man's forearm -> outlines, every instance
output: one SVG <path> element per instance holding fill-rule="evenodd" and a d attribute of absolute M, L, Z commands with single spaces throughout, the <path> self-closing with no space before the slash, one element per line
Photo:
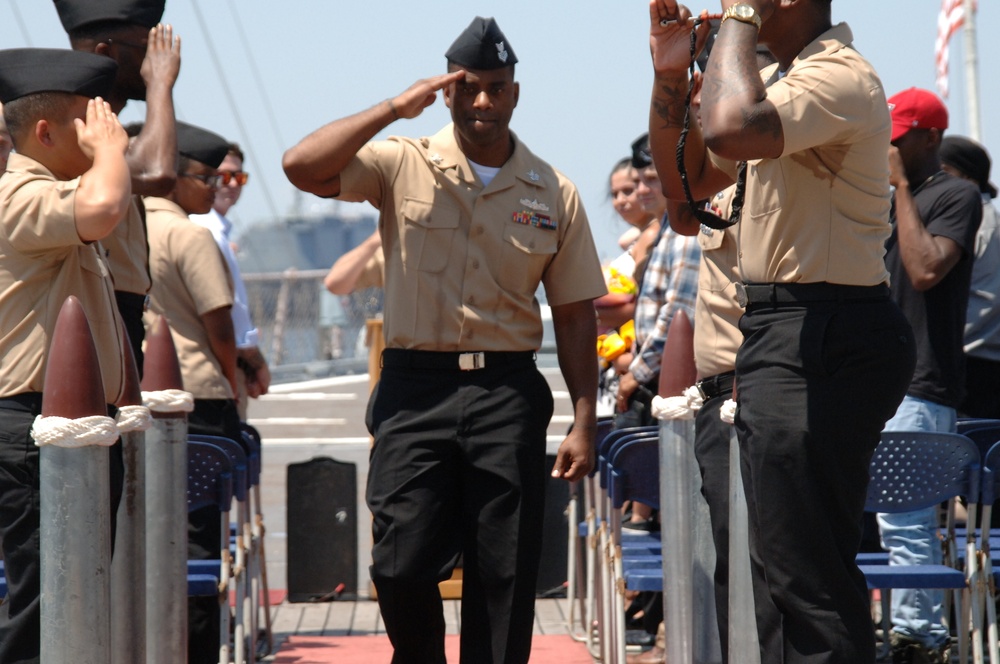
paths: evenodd
<path fill-rule="evenodd" d="M 596 345 L 596 318 L 591 300 L 552 307 L 553 319 L 559 364 L 574 410 L 574 429 L 592 432 L 596 427 L 596 399 L 598 380 Z"/>
<path fill-rule="evenodd" d="M 165 196 L 173 190 L 177 177 L 176 167 L 177 153 L 176 128 L 172 95 L 172 86 L 165 83 L 156 82 L 147 87 L 146 120 L 141 131 L 131 143 L 126 157 L 128 162 L 131 175 L 133 194 L 145 196 Z"/>
<path fill-rule="evenodd" d="M 383 101 L 366 110 L 330 123 L 310 134 L 284 153 L 282 165 L 288 179 L 298 188 L 318 196 L 331 197 L 340 193 L 339 175 L 361 148 L 379 132 L 397 119 L 397 113 L 389 102 Z"/>

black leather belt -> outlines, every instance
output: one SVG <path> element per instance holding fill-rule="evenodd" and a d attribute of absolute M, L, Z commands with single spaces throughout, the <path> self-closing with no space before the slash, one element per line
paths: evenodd
<path fill-rule="evenodd" d="M 735 372 L 727 372 L 706 378 L 698 382 L 697 386 L 702 395 L 703 399 L 707 400 L 724 395 L 729 395 L 732 393 L 735 376 Z"/>
<path fill-rule="evenodd" d="M 41 413 L 43 395 L 40 393 L 28 392 L 0 398 L 0 409 L 5 410 L 12 410 L 22 412 L 29 412 L 37 415 Z"/>
<path fill-rule="evenodd" d="M 405 368 L 444 371 L 464 371 L 499 368 L 534 363 L 535 355 L 534 351 L 510 351 L 449 352 L 427 351 L 389 348 L 382 351 L 382 367 Z"/>
<path fill-rule="evenodd" d="M 119 305 L 119 309 L 123 306 L 136 311 L 143 312 L 147 311 L 150 299 L 149 295 L 138 294 L 125 291 L 116 291 L 115 292 L 116 301 Z"/>
<path fill-rule="evenodd" d="M 775 306 L 821 302 L 859 300 L 887 300 L 890 296 L 889 288 L 884 284 L 872 286 L 862 286 L 835 284 L 824 282 L 800 283 L 736 284 L 737 302 L 743 307 L 762 304 Z"/>

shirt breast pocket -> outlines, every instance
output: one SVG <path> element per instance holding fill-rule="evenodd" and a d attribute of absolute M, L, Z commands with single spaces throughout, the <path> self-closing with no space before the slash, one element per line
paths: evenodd
<path fill-rule="evenodd" d="M 401 231 L 402 260 L 405 265 L 425 272 L 441 272 L 448 263 L 454 235 L 459 226 L 459 214 L 457 209 L 448 206 L 406 197 L 403 203 L 402 210 L 403 223 Z"/>
<path fill-rule="evenodd" d="M 503 260 L 497 280 L 503 288 L 511 292 L 533 294 L 539 283 L 546 267 L 558 249 L 558 238 L 555 231 L 538 228 L 533 226 L 508 222 L 504 229 Z"/>

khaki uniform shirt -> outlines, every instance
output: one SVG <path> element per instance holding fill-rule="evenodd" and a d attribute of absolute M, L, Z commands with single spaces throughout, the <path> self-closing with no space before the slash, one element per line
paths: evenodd
<path fill-rule="evenodd" d="M 379 209 L 385 261 L 385 339 L 388 347 L 441 351 L 537 351 L 542 340 L 542 322 L 535 292 L 542 282 L 550 306 L 592 299 L 607 292 L 585 212 L 574 184 L 516 140 L 512 156 L 485 189 L 461 151 L 450 124 L 432 137 L 419 139 L 395 137 L 366 144 L 341 174 L 341 199 L 369 202 Z"/>
<path fill-rule="evenodd" d="M 74 203 L 79 180 L 58 181 L 48 169 L 33 159 L 15 153 L 10 156 L 6 172 L 0 179 L 0 398 L 27 392 L 43 392 L 47 356 L 58 314 L 68 296 L 78 297 L 87 317 L 100 363 L 106 404 L 115 404 L 121 395 L 124 377 L 122 324 L 115 302 L 110 274 L 100 243 L 83 243 L 76 229 Z"/>
<path fill-rule="evenodd" d="M 884 264 L 884 244 L 890 233 L 889 216 L 888 148 L 891 133 L 890 116 L 882 84 L 872 66 L 850 46 L 853 36 L 846 23 L 832 28 L 803 49 L 784 76 L 767 88 L 767 99 L 778 109 L 785 139 L 782 157 L 749 162 L 746 200 L 739 228 L 741 271 L 745 282 L 823 282 L 865 286 L 888 283 L 889 275 Z"/>
<path fill-rule="evenodd" d="M 141 198 L 134 195 L 128 216 L 109 236 L 101 241 L 106 251 L 116 291 L 121 291 L 146 296 L 151 286 L 148 265 L 148 248 L 145 224 L 138 206 L 142 204 Z"/>
<path fill-rule="evenodd" d="M 168 199 L 149 197 L 144 200 L 147 213 L 147 228 L 153 284 L 150 294 L 150 310 L 167 318 L 179 359 L 185 388 L 197 399 L 231 399 L 235 396 L 218 360 L 212 352 L 207 333 L 200 315 L 233 305 L 233 285 L 223 258 L 209 230 L 190 221 L 182 208 Z M 147 333 L 157 319 L 147 313 Z"/>
<path fill-rule="evenodd" d="M 715 230 L 702 225 L 697 237 L 701 252 L 698 291 L 695 309 L 694 338 L 695 362 L 699 379 L 734 371 L 737 351 L 744 338 L 737 325 L 744 311 L 737 302 L 735 284 L 740 281 L 737 263 L 737 229 L 733 227 L 723 230 Z M 733 186 L 716 195 L 712 203 L 724 219 L 730 217 Z"/>

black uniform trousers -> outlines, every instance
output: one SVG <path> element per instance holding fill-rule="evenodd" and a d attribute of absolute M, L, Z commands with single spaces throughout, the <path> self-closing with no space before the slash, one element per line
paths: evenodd
<path fill-rule="evenodd" d="M 188 664 L 213 664 L 218 661 L 219 635 L 220 629 L 218 597 L 193 597 L 188 599 Z M 239 418 L 235 401 L 228 399 L 195 399 L 194 411 L 188 414 L 188 433 L 226 437 L 242 444 Z M 208 506 L 188 513 L 188 555 L 190 559 L 219 559 L 221 555 L 221 540 L 222 536 L 221 513 L 215 506 Z"/>
<path fill-rule="evenodd" d="M 146 296 L 122 291 L 115 291 L 115 296 L 118 309 L 126 330 L 140 380 L 142 378 L 144 365 L 143 343 L 145 336 L 145 330 L 143 319 L 146 303 Z"/>
<path fill-rule="evenodd" d="M 696 415 L 694 452 L 699 466 L 702 483 L 701 491 L 708 505 L 716 559 L 714 574 L 715 602 L 722 658 L 723 663 L 728 661 L 729 545 L 729 481 L 731 425 L 720 420 L 720 411 L 724 402 L 731 397 L 732 376 L 728 375 L 719 382 L 727 384 L 727 389 L 706 392 L 706 398 Z"/>
<path fill-rule="evenodd" d="M 367 502 L 373 514 L 373 563 L 371 570 L 386 631 L 394 647 L 393 664 L 444 664 L 445 625 L 438 583 L 449 577 L 461 554 L 463 571 L 461 658 L 462 664 L 523 664 L 529 661 L 544 508 L 546 429 L 553 410 L 552 392 L 534 365 L 532 353 L 486 354 L 486 368 L 468 371 L 459 370 L 456 355 L 387 349 L 383 355 L 383 372 L 369 402 L 367 424 L 375 438 L 367 483 Z"/>
<path fill-rule="evenodd" d="M 736 423 L 741 449 L 741 467 L 748 503 L 752 576 L 762 664 L 874 664 L 875 655 L 874 633 L 864 578 L 856 564 L 871 456 L 879 441 L 881 430 L 904 396 L 915 365 L 915 348 L 911 326 L 887 297 L 749 305 L 739 324 L 745 338 L 737 357 L 738 409 Z"/>
<path fill-rule="evenodd" d="M 39 450 L 30 434 L 34 418 L 41 413 L 41 394 L 24 394 L 0 400 L 0 541 L 2 545 L 8 593 L 0 608 L 0 661 L 4 664 L 38 664 L 40 656 L 40 515 Z M 110 515 L 112 547 L 117 509 L 122 494 L 124 471 L 121 446 L 119 442 L 109 448 L 109 489 L 111 496 Z M 114 415 L 114 408 L 109 406 L 109 414 Z"/>

